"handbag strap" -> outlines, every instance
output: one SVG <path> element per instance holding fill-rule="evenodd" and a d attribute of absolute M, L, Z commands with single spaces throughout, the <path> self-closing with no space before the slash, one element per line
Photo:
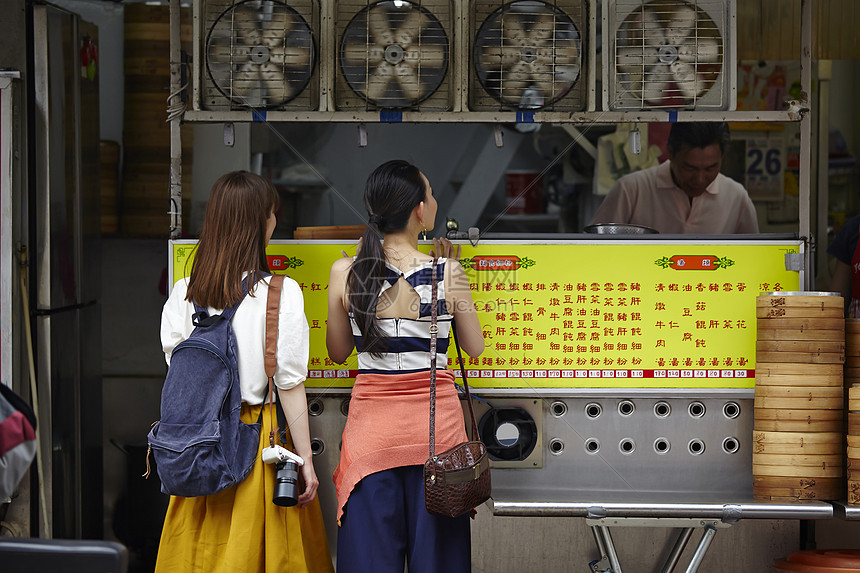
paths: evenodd
<path fill-rule="evenodd" d="M 284 275 L 273 275 L 270 280 L 267 301 L 265 347 L 265 357 L 264 361 L 265 371 L 268 381 L 268 398 L 271 402 L 270 415 L 271 430 L 269 436 L 270 446 L 274 447 L 276 432 L 280 429 L 275 426 L 272 411 L 278 407 L 279 402 L 276 394 L 273 394 L 273 380 L 277 365 L 277 345 L 280 299 L 284 279 Z M 278 418 L 280 423 L 280 414 Z"/>
<path fill-rule="evenodd" d="M 436 259 L 434 259 L 431 274 L 431 324 L 430 333 L 431 337 L 430 346 L 430 421 L 429 434 L 430 458 L 435 457 L 435 416 L 436 394 L 436 364 L 438 327 L 437 322 L 437 306 L 438 292 Z M 468 403 L 474 439 L 480 440 L 478 429 L 475 417 L 462 354 L 456 334 L 456 322 L 452 322 L 452 332 L 458 356 L 459 364 Z"/>
<path fill-rule="evenodd" d="M 437 260 L 435 257 L 432 262 L 431 279 L 431 312 L 430 341 L 430 402 L 429 425 L 429 448 L 430 458 L 435 457 L 435 417 L 436 395 L 436 370 L 437 336 L 438 330 L 437 317 L 438 313 L 437 308 L 438 289 L 437 278 Z"/>

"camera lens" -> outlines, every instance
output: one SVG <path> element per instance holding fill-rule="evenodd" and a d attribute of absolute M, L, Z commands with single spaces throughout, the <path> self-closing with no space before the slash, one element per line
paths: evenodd
<path fill-rule="evenodd" d="M 286 461 L 275 465 L 276 474 L 273 499 L 273 503 L 282 507 L 288 507 L 296 505 L 298 493 L 298 465 L 293 461 Z"/>

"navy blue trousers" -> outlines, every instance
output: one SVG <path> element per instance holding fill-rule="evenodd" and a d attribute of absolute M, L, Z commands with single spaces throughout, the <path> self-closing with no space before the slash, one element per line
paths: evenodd
<path fill-rule="evenodd" d="M 468 514 L 457 518 L 449 518 L 430 514 L 426 511 L 423 484 L 423 466 L 406 466 L 383 471 L 364 477 L 350 493 L 338 531 L 337 546 L 337 573 L 403 573 L 405 562 L 410 573 L 468 573 L 471 569 L 470 519 Z"/>

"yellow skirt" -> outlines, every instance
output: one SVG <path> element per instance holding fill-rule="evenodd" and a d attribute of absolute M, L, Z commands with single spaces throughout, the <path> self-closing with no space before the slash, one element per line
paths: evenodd
<path fill-rule="evenodd" d="M 318 497 L 306 507 L 278 507 L 272 501 L 275 473 L 273 466 L 262 463 L 260 454 L 249 476 L 236 486 L 209 496 L 187 498 L 171 496 L 163 528 L 155 571 L 159 573 L 185 573 L 254 572 L 259 573 L 332 572 L 333 568 Z M 241 417 L 246 424 L 256 421 L 262 406 L 250 406 L 243 403 Z M 263 416 L 259 451 L 269 443 L 270 417 L 267 410 Z M 293 449 L 290 437 L 284 447 Z"/>

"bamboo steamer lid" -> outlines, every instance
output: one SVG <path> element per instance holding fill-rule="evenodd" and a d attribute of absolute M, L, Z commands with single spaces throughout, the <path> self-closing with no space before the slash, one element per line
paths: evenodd
<path fill-rule="evenodd" d="M 763 466 L 789 466 L 816 467 L 824 469 L 829 468 L 843 468 L 843 457 L 841 453 L 837 454 L 780 454 L 758 453 L 754 452 L 752 458 L 753 464 Z"/>
<path fill-rule="evenodd" d="M 860 480 L 853 481 L 847 481 L 847 500 L 849 504 L 854 505 L 860 505 Z"/>
<path fill-rule="evenodd" d="M 839 341 L 844 339 L 844 334 L 842 330 L 814 329 L 799 329 L 785 327 L 787 328 L 759 328 L 757 331 L 757 340 L 810 340 L 833 341 Z"/>
<path fill-rule="evenodd" d="M 798 409 L 764 408 L 754 409 L 754 419 L 784 421 L 835 421 L 841 424 L 843 419 L 843 410 L 820 410 Z M 836 430 L 841 432 L 842 428 Z"/>
<path fill-rule="evenodd" d="M 771 352 L 794 352 L 817 353 L 839 353 L 844 354 L 845 350 L 845 343 L 840 341 L 826 341 L 786 340 L 760 340 L 756 342 L 756 351 Z M 765 359 L 760 362 L 767 362 Z"/>
<path fill-rule="evenodd" d="M 842 364 L 845 360 L 844 353 L 799 352 L 783 351 L 770 352 L 756 350 L 756 363 L 760 360 L 768 362 L 815 363 Z"/>
<path fill-rule="evenodd" d="M 842 318 L 844 313 L 842 308 L 830 307 L 817 307 L 791 306 L 775 307 L 761 306 L 757 305 L 756 310 L 756 317 L 761 319 L 800 318 Z"/>
<path fill-rule="evenodd" d="M 756 299 L 756 307 L 780 308 L 785 307 L 804 308 L 835 308 L 844 309 L 844 301 L 839 293 L 835 292 L 815 291 L 801 292 L 803 291 L 771 291 L 760 294 Z"/>
<path fill-rule="evenodd" d="M 753 476 L 753 485 L 757 486 L 775 488 L 790 488 L 803 489 L 818 488 L 841 487 L 843 481 L 838 478 L 824 478 L 773 476 Z"/>
<path fill-rule="evenodd" d="M 847 458 L 854 460 L 860 460 L 860 448 L 856 447 L 849 446 L 846 448 Z"/>
<path fill-rule="evenodd" d="M 842 410 L 844 406 L 844 399 L 841 397 L 834 398 L 830 397 L 816 397 L 812 396 L 802 397 L 795 397 L 767 396 L 756 395 L 754 401 L 754 408 L 782 409 L 835 410 Z M 782 387 L 773 386 L 769 387 L 757 387 L 756 390 L 760 388 L 784 388 Z"/>
<path fill-rule="evenodd" d="M 856 318 L 845 318 L 846 331 L 853 333 L 860 335 L 860 319 Z"/>
<path fill-rule="evenodd" d="M 756 375 L 755 382 L 756 386 L 794 386 L 837 387 L 842 388 L 844 384 L 844 380 L 842 376 L 825 376 L 781 375 L 763 376 Z"/>
<path fill-rule="evenodd" d="M 848 380 L 852 380 L 852 385 L 854 384 L 853 380 L 856 380 L 860 381 L 860 367 L 845 367 L 843 373 L 843 377 Z"/>
<path fill-rule="evenodd" d="M 847 447 L 860 448 L 860 435 L 847 435 L 846 437 Z"/>
<path fill-rule="evenodd" d="M 860 357 L 860 345 L 854 342 L 849 338 L 848 338 L 845 345 L 845 351 L 846 357 Z"/>
<path fill-rule="evenodd" d="M 860 481 L 860 469 L 855 466 L 860 466 L 860 460 L 853 460 L 855 467 L 846 467 L 846 477 L 848 481 Z"/>
<path fill-rule="evenodd" d="M 845 340 L 844 318 L 805 318 L 758 319 L 756 322 L 758 330 L 777 330 L 795 329 L 803 331 L 812 330 L 826 330 L 839 332 L 840 336 L 837 340 Z"/>
<path fill-rule="evenodd" d="M 860 435 L 860 413 L 852 412 L 848 412 L 848 422 L 847 433 L 850 435 Z"/>
<path fill-rule="evenodd" d="M 846 368 L 856 368 L 854 369 L 860 368 L 860 354 L 856 355 L 849 355 L 845 354 L 845 360 L 844 364 Z"/>
<path fill-rule="evenodd" d="M 818 454 L 841 455 L 843 448 L 843 442 L 841 433 L 833 432 L 771 432 L 756 430 L 753 434 L 753 452 L 765 454 Z"/>
<path fill-rule="evenodd" d="M 842 400 L 844 396 L 844 390 L 842 387 L 820 386 L 762 386 L 755 388 L 755 397 L 770 397 L 802 398 L 811 402 L 820 399 L 824 399 L 833 398 Z"/>
<path fill-rule="evenodd" d="M 781 432 L 831 432 L 840 431 L 844 423 L 840 420 L 782 420 L 754 419 L 754 430 Z"/>
<path fill-rule="evenodd" d="M 753 475 L 764 476 L 799 477 L 819 477 L 842 478 L 844 469 L 842 465 L 805 466 L 791 465 L 767 465 L 757 464 L 753 459 L 752 470 Z"/>
<path fill-rule="evenodd" d="M 758 362 L 757 360 L 755 371 L 757 377 L 781 376 L 790 375 L 813 376 L 838 376 L 841 380 L 843 373 L 843 366 L 835 364 L 804 364 L 776 363 Z"/>

